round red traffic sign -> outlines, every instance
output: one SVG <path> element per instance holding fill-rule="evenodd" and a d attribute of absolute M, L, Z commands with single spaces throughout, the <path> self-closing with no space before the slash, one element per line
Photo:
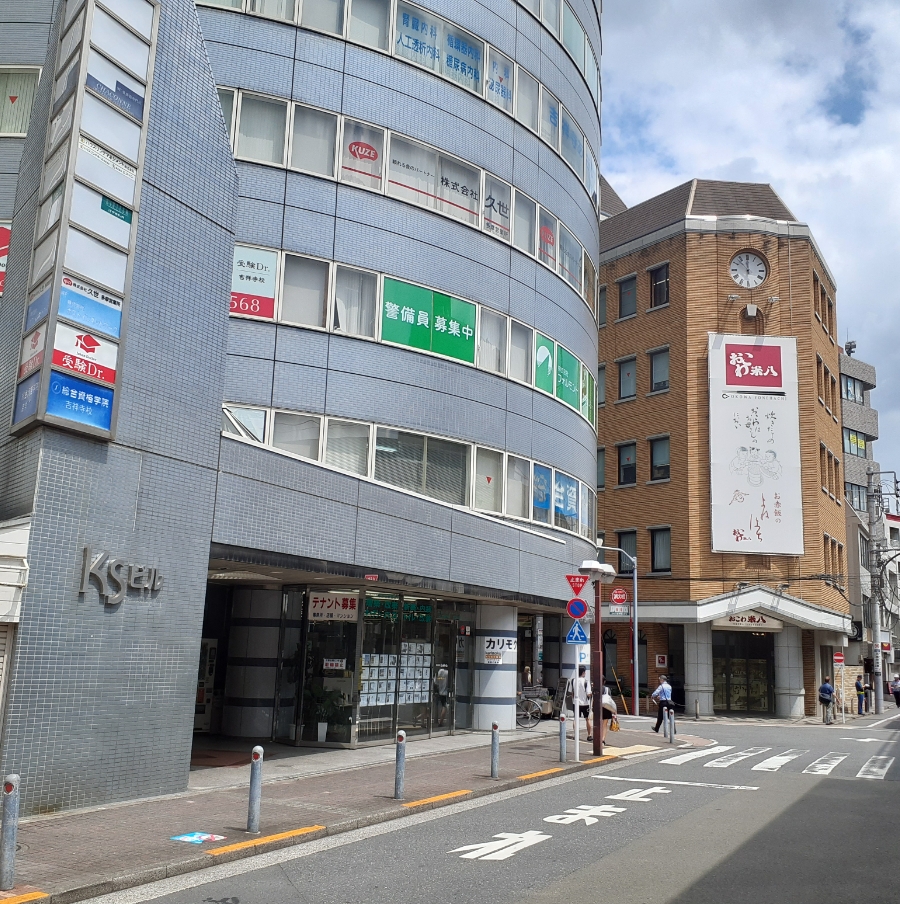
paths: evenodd
<path fill-rule="evenodd" d="M 844 665 L 844 654 L 841 652 L 835 652 L 833 655 L 833 661 L 835 665 Z"/>
<path fill-rule="evenodd" d="M 628 601 L 628 595 L 625 589 L 617 587 L 611 591 L 610 599 L 612 603 L 619 605 L 625 605 Z"/>
<path fill-rule="evenodd" d="M 567 605 L 567 613 L 571 619 L 582 619 L 587 613 L 587 603 L 582 599 L 577 597 L 570 600 Z"/>

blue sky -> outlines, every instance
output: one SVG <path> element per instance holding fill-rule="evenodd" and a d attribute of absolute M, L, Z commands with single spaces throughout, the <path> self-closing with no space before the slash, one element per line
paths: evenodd
<path fill-rule="evenodd" d="M 900 136 L 900 0 L 603 0 L 603 173 L 629 206 L 693 177 L 770 182 L 798 218 L 809 224 L 836 279 L 840 341 L 856 340 L 857 356 L 877 366 L 879 385 L 872 402 L 880 410 L 880 439 L 874 449 L 883 469 L 900 468 Z"/>

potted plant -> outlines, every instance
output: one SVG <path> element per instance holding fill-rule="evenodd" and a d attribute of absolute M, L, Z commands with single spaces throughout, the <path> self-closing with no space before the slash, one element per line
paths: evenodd
<path fill-rule="evenodd" d="M 325 741 L 329 723 L 335 723 L 339 721 L 344 708 L 343 697 L 340 691 L 326 688 L 317 682 L 313 681 L 308 684 L 304 692 L 303 708 L 304 722 L 308 724 L 317 723 L 317 739 L 320 743 Z"/>

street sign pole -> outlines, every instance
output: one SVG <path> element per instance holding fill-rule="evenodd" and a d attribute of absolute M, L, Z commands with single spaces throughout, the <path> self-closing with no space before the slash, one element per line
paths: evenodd
<path fill-rule="evenodd" d="M 580 763 L 579 745 L 580 723 L 580 718 L 577 689 L 578 675 L 578 671 L 577 664 L 580 659 L 580 644 L 575 644 L 575 657 L 576 661 L 575 672 L 575 676 L 573 682 L 573 699 L 574 721 L 574 759 L 575 763 Z"/>
<path fill-rule="evenodd" d="M 601 615 L 601 586 L 599 580 L 593 581 L 595 616 L 594 623 L 591 627 L 593 646 L 591 662 L 592 679 L 591 683 L 594 696 L 594 700 L 600 699 L 600 708 L 594 702 L 593 737 L 593 754 L 595 758 L 603 755 L 603 716 L 602 699 L 604 691 L 604 672 Z"/>

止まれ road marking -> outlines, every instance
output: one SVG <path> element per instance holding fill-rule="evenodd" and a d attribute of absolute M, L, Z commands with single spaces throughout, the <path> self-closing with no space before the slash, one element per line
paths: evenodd
<path fill-rule="evenodd" d="M 884 779 L 887 772 L 890 768 L 894 761 L 894 757 L 873 756 L 866 762 L 857 774 L 856 778 L 871 779 Z"/>
<path fill-rule="evenodd" d="M 763 761 L 752 767 L 752 771 L 778 771 L 781 767 L 802 755 L 810 751 L 807 749 L 789 749 L 783 753 L 770 757 Z"/>
<path fill-rule="evenodd" d="M 727 768 L 743 760 L 769 751 L 771 747 L 752 747 L 745 750 L 723 756 L 715 760 L 705 763 L 703 767 L 712 768 Z"/>
<path fill-rule="evenodd" d="M 848 755 L 837 753 L 829 753 L 819 758 L 802 771 L 806 774 L 827 775 L 839 764 L 846 759 Z"/>
<path fill-rule="evenodd" d="M 632 783 L 639 782 L 648 783 L 656 785 L 670 785 L 718 789 L 723 790 L 756 791 L 760 789 L 756 786 L 728 785 L 729 784 L 707 783 L 659 779 L 630 778 L 618 776 L 599 775 L 591 776 L 596 779 L 627 782 Z"/>
<path fill-rule="evenodd" d="M 705 749 L 697 750 L 659 761 L 665 764 L 681 765 L 692 760 L 725 752 L 733 749 L 733 745 L 723 745 Z"/>

